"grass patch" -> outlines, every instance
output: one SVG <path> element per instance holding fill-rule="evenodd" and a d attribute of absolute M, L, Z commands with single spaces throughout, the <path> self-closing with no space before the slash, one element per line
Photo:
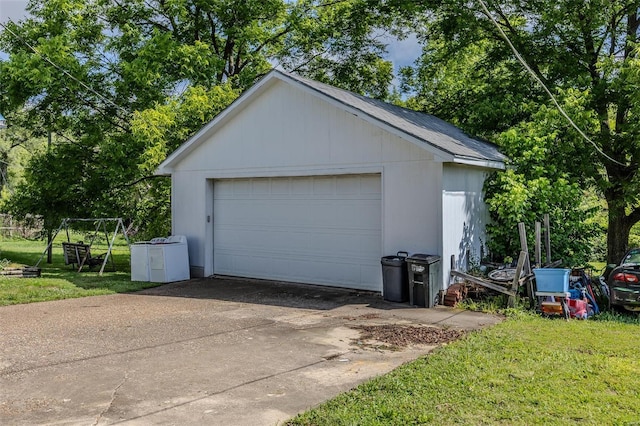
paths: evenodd
<path fill-rule="evenodd" d="M 38 278 L 21 278 L 0 276 L 0 306 L 5 305 L 28 303 L 135 291 L 161 285 L 157 283 L 143 282 L 131 282 L 130 277 L 130 255 L 128 247 L 122 237 L 117 238 L 112 253 L 117 272 L 110 272 L 111 262 L 107 263 L 107 269 L 101 277 L 98 272 L 99 268 L 89 271 L 78 273 L 69 266 L 64 264 L 61 242 L 66 240 L 66 236 L 59 236 L 53 243 L 53 264 L 47 264 L 45 258 L 39 265 L 42 269 L 42 276 Z M 13 266 L 17 265 L 32 266 L 37 262 L 46 246 L 46 242 L 40 241 L 18 239 L 6 240 L 0 240 L 0 259 L 7 259 Z M 91 250 L 94 255 L 106 253 L 108 248 L 108 242 L 103 238 L 94 243 Z M 72 241 L 82 240 L 82 235 L 72 235 Z"/>
<path fill-rule="evenodd" d="M 637 324 L 620 323 L 615 317 L 604 317 L 597 321 L 566 321 L 558 319 L 547 319 L 531 314 L 522 314 L 508 319 L 495 327 L 471 334 L 428 355 L 367 383 L 291 420 L 288 425 L 468 424 L 540 425 L 589 424 L 638 424 L 640 417 L 640 365 L 637 342 L 639 331 Z"/>
<path fill-rule="evenodd" d="M 589 262 L 589 266 L 591 270 L 592 276 L 599 276 L 600 273 L 603 272 L 606 266 L 606 262 Z"/>

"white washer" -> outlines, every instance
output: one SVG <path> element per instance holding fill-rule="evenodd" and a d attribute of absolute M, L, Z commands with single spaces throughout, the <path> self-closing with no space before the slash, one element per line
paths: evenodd
<path fill-rule="evenodd" d="M 181 281 L 190 279 L 188 249 L 186 237 L 182 235 L 177 235 L 166 238 L 165 241 L 157 244 L 152 244 L 148 246 L 148 253 L 150 277 L 149 281 L 154 282 L 166 282 Z"/>
<path fill-rule="evenodd" d="M 131 281 L 150 281 L 150 275 L 148 251 L 150 244 L 149 242 L 138 242 L 130 245 L 131 263 Z"/>

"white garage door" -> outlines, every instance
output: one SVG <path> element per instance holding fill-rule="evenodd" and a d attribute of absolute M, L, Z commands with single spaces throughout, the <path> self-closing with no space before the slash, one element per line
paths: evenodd
<path fill-rule="evenodd" d="M 214 273 L 218 274 L 318 284 L 381 291 L 381 175 L 345 175 L 343 176 L 240 179 L 218 180 L 214 181 Z"/>

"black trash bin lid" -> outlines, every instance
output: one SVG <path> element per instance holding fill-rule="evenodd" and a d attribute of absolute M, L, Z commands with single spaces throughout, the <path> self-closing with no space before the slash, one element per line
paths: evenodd
<path fill-rule="evenodd" d="M 408 253 L 404 251 L 398 251 L 396 255 L 384 256 L 381 258 L 381 262 L 383 265 L 394 266 L 402 266 L 407 258 L 408 257 Z"/>
<path fill-rule="evenodd" d="M 406 259 L 407 262 L 418 263 L 423 263 L 430 264 L 438 262 L 440 260 L 440 256 L 420 253 L 415 253 Z"/>
<path fill-rule="evenodd" d="M 402 256 L 397 256 L 391 255 L 393 256 L 385 256 L 381 258 L 381 262 L 383 265 L 394 266 L 402 266 L 405 262 L 406 257 Z"/>

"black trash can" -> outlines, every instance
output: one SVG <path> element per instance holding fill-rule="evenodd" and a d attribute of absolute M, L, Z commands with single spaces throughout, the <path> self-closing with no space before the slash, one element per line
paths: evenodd
<path fill-rule="evenodd" d="M 406 264 L 407 252 L 399 252 L 394 256 L 385 256 L 381 258 L 382 271 L 383 275 L 383 298 L 388 301 L 395 302 L 405 302 L 409 300 L 409 290 L 407 270 Z"/>
<path fill-rule="evenodd" d="M 439 291 L 441 290 L 439 274 L 440 266 L 440 256 L 426 254 L 416 253 L 406 259 L 409 289 L 410 304 L 418 306 L 430 308 L 438 304 Z"/>

